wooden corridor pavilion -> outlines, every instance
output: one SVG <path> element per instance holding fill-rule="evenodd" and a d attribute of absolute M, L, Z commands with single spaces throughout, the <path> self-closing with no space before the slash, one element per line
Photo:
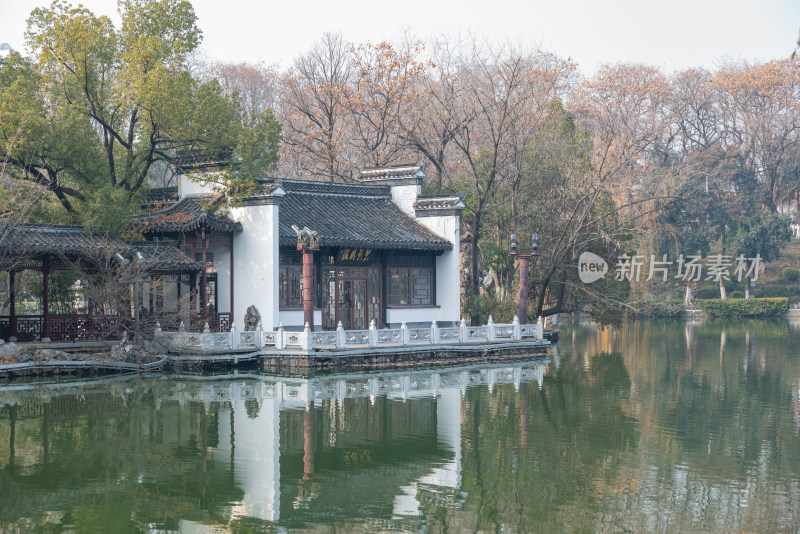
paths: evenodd
<path fill-rule="evenodd" d="M 242 232 L 242 225 L 224 214 L 215 214 L 210 208 L 221 198 L 217 195 L 207 194 L 185 197 L 168 207 L 150 214 L 135 217 L 133 221 L 134 229 L 149 239 L 166 239 L 175 242 L 184 254 L 188 255 L 202 266 L 200 284 L 200 315 L 193 315 L 201 324 L 192 323 L 191 328 L 195 329 L 207 322 L 212 331 L 229 331 L 233 322 L 234 298 L 234 232 Z M 210 264 L 208 254 L 210 246 L 219 247 L 229 251 L 230 312 L 219 312 L 216 308 L 217 287 L 213 285 L 214 303 L 209 302 L 209 272 Z"/>
<path fill-rule="evenodd" d="M 77 226 L 34 224 L 23 224 L 3 229 L 0 244 L 0 269 L 9 272 L 9 314 L 0 316 L 0 337 L 5 340 L 32 341 L 47 339 L 54 341 L 92 341 L 121 338 L 123 322 L 134 322 L 136 310 L 142 309 L 144 295 L 136 286 L 151 280 L 175 281 L 179 296 L 181 284 L 195 288 L 197 273 L 203 269 L 199 263 L 185 256 L 173 243 L 165 242 L 128 243 L 124 241 L 90 233 Z M 67 270 L 80 272 L 89 276 L 119 267 L 123 273 L 128 265 L 128 274 L 136 272 L 137 277 L 118 281 L 134 288 L 130 306 L 113 306 L 100 302 L 85 302 L 86 314 L 53 315 L 50 310 L 49 281 L 51 273 Z M 24 270 L 34 270 L 42 273 L 42 313 L 35 315 L 16 315 L 16 274 Z M 164 310 L 164 292 L 159 293 L 152 284 L 147 309 L 155 313 Z M 190 289 L 190 311 L 196 300 L 195 291 Z M 92 313 L 97 305 L 103 308 L 103 314 Z M 165 317 L 176 317 L 174 312 Z"/>

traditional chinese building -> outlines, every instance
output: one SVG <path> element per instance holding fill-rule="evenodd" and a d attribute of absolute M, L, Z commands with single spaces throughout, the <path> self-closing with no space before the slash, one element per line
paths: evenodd
<path fill-rule="evenodd" d="M 203 161 L 179 174 L 178 201 L 169 207 L 135 220 L 138 230 L 151 240 L 169 239 L 178 243 L 183 253 L 205 266 L 197 280 L 195 312 L 216 330 L 227 330 L 233 320 L 242 326 L 247 308 L 255 305 L 265 328 L 276 328 L 280 322 L 288 329 L 303 327 L 303 253 L 298 250 L 296 227 L 313 231 L 319 240 L 319 250 L 313 254 L 312 283 L 314 328 L 335 329 L 340 321 L 345 329 L 367 329 L 372 321 L 379 327 L 420 324 L 436 321 L 444 326 L 456 323 L 460 316 L 459 241 L 460 216 L 464 205 L 459 196 L 420 197 L 420 188 L 426 173 L 422 164 L 363 170 L 359 183 L 335 183 L 267 178 L 261 181 L 259 190 L 232 208 L 214 211 L 210 209 L 218 200 L 210 188 L 192 179 L 192 171 L 207 170 L 208 162 Z"/>
<path fill-rule="evenodd" d="M 53 341 L 90 341 L 120 338 L 122 322 L 128 321 L 137 328 L 140 315 L 159 313 L 162 319 L 174 319 L 176 327 L 181 316 L 189 316 L 194 300 L 174 298 L 184 288 L 184 296 L 195 284 L 202 266 L 185 255 L 172 243 L 167 241 L 130 243 L 89 232 L 78 226 L 35 224 L 5 225 L 0 233 L 0 269 L 8 272 L 8 315 L 0 315 L 0 339 L 26 341 L 49 339 Z M 53 314 L 49 300 L 50 277 L 60 271 L 79 271 L 89 278 L 113 277 L 100 291 L 87 293 L 77 307 L 79 313 Z M 37 271 L 41 277 L 42 296 L 39 313 L 16 313 L 16 278 L 22 271 Z"/>

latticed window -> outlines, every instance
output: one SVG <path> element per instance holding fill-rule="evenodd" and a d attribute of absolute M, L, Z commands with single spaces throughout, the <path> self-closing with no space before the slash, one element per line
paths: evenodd
<path fill-rule="evenodd" d="M 422 306 L 434 304 L 433 293 L 433 268 L 390 267 L 388 271 L 388 306 Z"/>
<path fill-rule="evenodd" d="M 279 270 L 279 308 L 303 308 L 303 297 L 302 293 L 303 287 L 303 270 L 301 265 L 282 265 Z"/>
<path fill-rule="evenodd" d="M 214 268 L 214 253 L 207 250 L 206 255 L 206 268 Z M 202 262 L 202 252 L 196 252 L 196 262 Z"/>

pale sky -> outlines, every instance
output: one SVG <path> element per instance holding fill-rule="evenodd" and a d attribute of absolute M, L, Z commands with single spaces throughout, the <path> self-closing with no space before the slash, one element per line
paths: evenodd
<path fill-rule="evenodd" d="M 421 38 L 436 34 L 460 35 L 477 34 L 490 41 L 510 41 L 528 46 L 538 45 L 563 57 L 572 57 L 584 73 L 591 73 L 602 63 L 637 62 L 658 66 L 668 72 L 689 67 L 703 66 L 712 69 L 724 58 L 741 58 L 760 61 L 786 57 L 793 51 L 800 28 L 800 0 L 563 0 L 559 2 L 536 0 L 409 0 L 397 2 L 309 0 L 299 1 L 192 0 L 204 38 L 202 47 L 208 59 L 228 62 L 275 63 L 285 68 L 326 32 L 340 32 L 346 40 L 354 42 L 397 40 L 407 31 Z M 15 49 L 24 49 L 25 20 L 34 7 L 50 5 L 46 0 L 0 0 L 0 43 L 7 42 Z M 83 0 L 83 4 L 95 13 L 117 18 L 115 0 Z"/>

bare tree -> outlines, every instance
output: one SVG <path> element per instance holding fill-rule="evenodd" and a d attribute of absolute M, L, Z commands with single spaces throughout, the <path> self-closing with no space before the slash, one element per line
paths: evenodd
<path fill-rule="evenodd" d="M 497 207 L 495 194 L 498 186 L 513 182 L 521 168 L 520 153 L 524 151 L 546 111 L 549 102 L 563 93 L 571 69 L 566 62 L 540 51 L 526 52 L 510 46 L 474 48 L 468 64 L 463 66 L 459 79 L 461 100 L 454 107 L 460 117 L 455 123 L 458 127 L 453 136 L 453 142 L 462 159 L 459 169 L 462 191 L 468 197 L 464 236 L 471 245 L 471 284 L 473 291 L 477 293 L 480 273 L 479 262 L 479 248 L 486 214 Z"/>
<path fill-rule="evenodd" d="M 800 65 L 794 60 L 781 60 L 757 65 L 740 62 L 726 65 L 716 73 L 713 83 L 723 97 L 720 102 L 723 115 L 724 140 L 726 145 L 738 152 L 756 173 L 765 190 L 764 202 L 773 210 L 799 189 L 800 181 L 795 155 L 800 147 Z"/>
<path fill-rule="evenodd" d="M 687 156 L 691 151 L 699 149 L 707 149 L 720 142 L 722 121 L 719 103 L 720 96 L 712 83 L 712 74 L 704 69 L 689 69 L 675 74 L 671 80 L 671 90 L 669 96 L 670 119 L 676 126 L 678 130 L 678 143 L 683 157 Z"/>
<path fill-rule="evenodd" d="M 206 76 L 214 78 L 219 82 L 225 95 L 238 94 L 242 105 L 242 109 L 249 120 L 253 120 L 259 113 L 269 110 L 277 111 L 279 103 L 279 81 L 280 75 L 276 66 L 266 66 L 262 64 L 255 64 L 241 63 L 237 64 L 215 63 L 206 71 Z"/>
<path fill-rule="evenodd" d="M 457 121 L 472 120 L 458 111 L 458 107 L 463 98 L 461 92 L 466 88 L 459 81 L 462 69 L 462 59 L 458 52 L 458 45 L 445 38 L 434 41 L 429 51 L 430 57 L 423 75 L 416 79 L 417 86 L 415 104 L 399 117 L 401 135 L 406 146 L 422 155 L 429 162 L 433 172 L 433 188 L 438 191 L 448 184 L 454 171 L 455 163 L 459 158 L 454 149 L 453 138 L 460 128 Z"/>
<path fill-rule="evenodd" d="M 376 44 L 368 43 L 353 48 L 354 86 L 347 103 L 351 117 L 352 139 L 356 161 L 364 166 L 382 166 L 397 162 L 405 148 L 401 134 L 403 117 L 413 112 L 419 100 L 418 90 L 425 65 L 418 59 L 424 46 L 418 41 L 398 50 L 387 41 Z"/>
<path fill-rule="evenodd" d="M 331 181 L 348 179 L 352 171 L 347 165 L 347 123 L 349 119 L 346 104 L 353 94 L 351 85 L 353 74 L 350 47 L 339 34 L 326 34 L 308 53 L 297 58 L 292 69 L 284 76 L 282 84 L 280 115 L 284 130 L 284 141 L 281 157 L 281 167 L 287 170 L 289 175 L 300 175 Z"/>

